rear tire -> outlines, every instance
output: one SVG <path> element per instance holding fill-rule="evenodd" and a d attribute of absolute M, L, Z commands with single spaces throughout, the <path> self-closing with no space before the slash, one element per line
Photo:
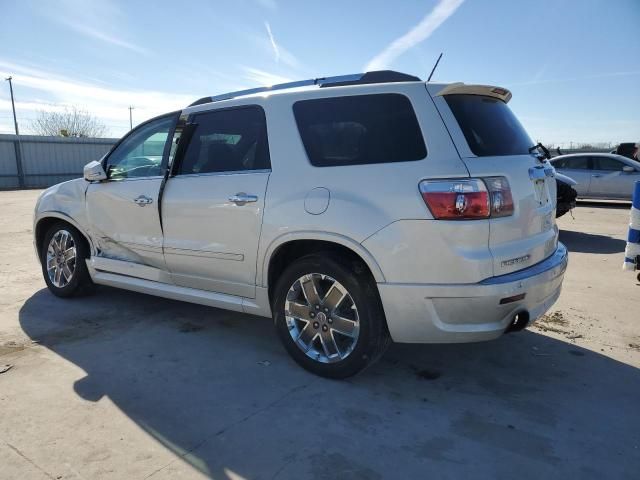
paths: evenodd
<path fill-rule="evenodd" d="M 63 298 L 93 293 L 95 286 L 89 274 L 85 261 L 90 256 L 90 252 L 84 238 L 77 229 L 64 221 L 60 221 L 51 226 L 45 235 L 41 248 L 40 257 L 43 275 L 48 288 L 55 295 Z"/>
<path fill-rule="evenodd" d="M 330 252 L 323 252 L 302 257 L 290 265 L 283 273 L 276 284 L 273 305 L 275 325 L 279 336 L 285 348 L 297 363 L 312 373 L 325 377 L 340 379 L 355 375 L 379 359 L 389 345 L 390 341 L 382 306 L 375 283 L 371 276 L 359 262 L 352 262 Z"/>

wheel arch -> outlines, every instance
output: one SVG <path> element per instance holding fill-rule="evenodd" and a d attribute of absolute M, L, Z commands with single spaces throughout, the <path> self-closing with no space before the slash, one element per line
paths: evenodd
<path fill-rule="evenodd" d="M 84 230 L 73 218 L 61 212 L 50 211 L 40 213 L 34 222 L 34 243 L 38 259 L 41 260 L 40 256 L 42 248 L 42 244 L 44 237 L 50 226 L 57 222 L 62 221 L 68 223 L 79 231 L 86 243 L 92 255 L 94 252 L 94 247 L 89 235 Z"/>
<path fill-rule="evenodd" d="M 258 272 L 260 276 L 256 284 L 269 288 L 269 299 L 278 276 L 282 272 L 289 261 L 314 252 L 330 250 L 343 253 L 361 261 L 367 268 L 376 283 L 385 282 L 385 278 L 380 267 L 370 252 L 360 244 L 344 236 L 335 234 L 311 232 L 297 232 L 283 235 L 272 242 L 266 250 L 263 260 L 262 268 Z"/>

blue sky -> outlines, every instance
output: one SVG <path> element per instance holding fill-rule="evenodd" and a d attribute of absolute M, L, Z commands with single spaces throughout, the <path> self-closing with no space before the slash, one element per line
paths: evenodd
<path fill-rule="evenodd" d="M 358 72 L 371 68 L 388 68 L 415 74 L 425 80 L 439 52 L 445 53 L 433 80 L 499 85 L 509 87 L 514 95 L 511 105 L 533 138 L 547 143 L 640 141 L 640 0 L 516 0 L 324 1 L 247 0 L 170 2 L 62 0 L 54 1 L 0 0 L 0 75 L 13 75 L 19 125 L 25 134 L 38 110 L 55 110 L 71 104 L 97 115 L 107 126 L 111 136 L 120 136 L 128 130 L 128 105 L 134 105 L 134 123 L 164 112 L 180 108 L 202 96 L 282 81 Z M 11 133 L 13 129 L 7 81 L 0 85 L 0 133 Z"/>

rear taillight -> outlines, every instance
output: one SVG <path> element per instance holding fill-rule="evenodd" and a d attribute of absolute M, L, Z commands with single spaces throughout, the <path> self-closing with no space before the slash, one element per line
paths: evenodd
<path fill-rule="evenodd" d="M 488 177 L 483 179 L 488 188 L 491 200 L 491 217 L 502 217 L 512 215 L 514 210 L 513 200 L 508 180 L 504 177 Z"/>
<path fill-rule="evenodd" d="M 422 181 L 419 185 L 420 191 L 425 202 L 435 219 L 476 219 L 489 217 L 489 196 L 486 186 L 481 180 L 473 179 L 465 179 L 463 180 L 436 180 Z"/>
<path fill-rule="evenodd" d="M 427 180 L 420 182 L 419 187 L 422 196 L 427 206 L 435 219 L 453 220 L 458 219 L 485 219 L 491 217 L 499 217 L 511 215 L 513 211 L 513 200 L 507 179 L 503 177 L 490 177 L 483 179 Z"/>

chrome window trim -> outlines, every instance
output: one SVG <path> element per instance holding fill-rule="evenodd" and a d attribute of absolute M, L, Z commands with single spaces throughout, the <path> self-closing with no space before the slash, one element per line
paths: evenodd
<path fill-rule="evenodd" d="M 115 182 L 136 181 L 147 180 L 158 179 L 162 179 L 163 177 L 162 175 L 158 175 L 156 176 L 145 176 L 141 177 L 121 178 L 114 178 L 116 179 L 109 178 L 105 180 L 101 181 L 93 182 L 90 183 L 108 183 Z"/>
<path fill-rule="evenodd" d="M 182 174 L 178 174 L 171 177 L 173 179 L 195 177 L 208 176 L 222 176 L 237 175 L 258 174 L 271 173 L 273 169 L 258 169 L 254 170 L 240 170 L 232 171 L 212 172 L 200 173 Z"/>

